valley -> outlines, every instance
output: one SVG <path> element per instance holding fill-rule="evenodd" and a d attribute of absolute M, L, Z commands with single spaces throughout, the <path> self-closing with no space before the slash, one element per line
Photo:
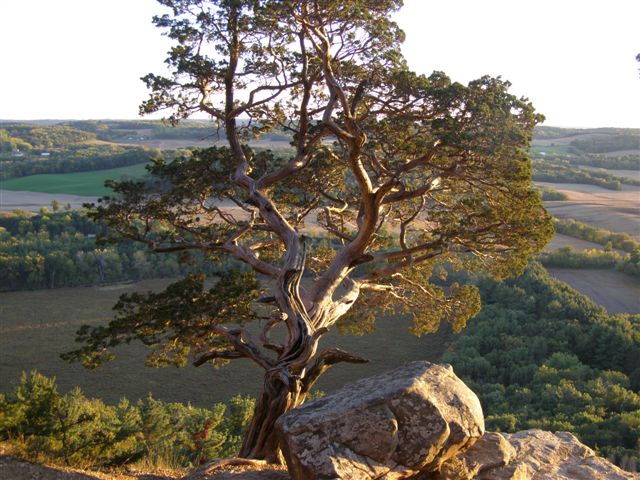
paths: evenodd
<path fill-rule="evenodd" d="M 69 364 L 58 357 L 61 353 L 76 348 L 74 340 L 76 330 L 83 324 L 97 325 L 107 323 L 113 316 L 112 308 L 121 294 L 137 291 L 161 291 L 171 280 L 163 279 L 107 286 L 0 293 L 0 376 L 5 390 L 19 380 L 20 372 L 36 369 L 43 374 L 56 377 L 58 385 L 65 392 L 78 385 L 88 396 L 101 398 L 110 403 L 116 403 L 123 395 L 132 400 L 144 398 L 150 393 L 155 397 L 166 401 L 190 403 L 200 406 L 207 406 L 227 400 L 238 393 L 256 395 L 260 386 L 261 372 L 249 361 L 234 362 L 233 366 L 216 369 L 206 366 L 196 368 L 189 365 L 181 369 L 170 367 L 159 369 L 144 367 L 146 349 L 137 343 L 121 347 L 116 353 L 116 360 L 97 370 L 88 370 L 78 364 Z M 318 389 L 330 391 L 364 376 L 381 372 L 416 358 L 438 361 L 450 342 L 450 334 L 444 331 L 418 338 L 409 332 L 410 323 L 405 318 L 386 318 L 379 319 L 375 332 L 365 336 L 341 335 L 334 330 L 325 337 L 325 346 L 337 346 L 369 359 L 370 363 L 362 365 L 346 365 L 328 372 L 318 384 Z"/>
<path fill-rule="evenodd" d="M 103 183 L 105 179 L 122 177 L 141 178 L 145 175 L 144 164 L 95 171 L 32 175 L 0 181 L 0 211 L 9 212 L 18 209 L 35 212 L 44 207 L 49 208 L 54 200 L 65 206 L 77 209 L 85 203 L 95 202 L 99 196 L 109 194 Z M 619 191 L 588 184 L 538 181 L 538 185 L 551 188 L 566 196 L 566 201 L 544 201 L 549 213 L 560 219 L 572 219 L 613 232 L 625 232 L 640 240 L 640 186 L 622 184 Z M 221 133 L 211 134 L 211 127 L 202 122 L 187 122 L 177 129 L 172 129 L 158 122 L 70 122 L 70 130 L 62 131 L 70 136 L 73 128 L 83 129 L 83 133 L 73 133 L 74 137 L 86 143 L 88 148 L 96 145 L 118 152 L 123 148 L 148 148 L 173 151 L 194 147 L 198 148 L 220 142 L 215 140 Z M 610 145 L 614 150 L 604 152 L 607 159 L 629 158 L 640 153 L 640 144 L 638 150 L 616 150 L 617 135 L 627 135 L 627 131 L 612 129 L 572 130 L 541 127 L 532 141 L 534 152 L 555 152 L 559 155 L 575 155 L 576 148 L 594 148 L 593 145 Z M 602 250 L 605 246 L 557 233 L 544 250 L 549 251 L 566 246 L 579 250 Z M 251 143 L 257 148 L 266 148 L 285 153 L 290 147 L 284 136 L 271 135 Z M 575 169 L 605 172 L 615 177 L 640 179 L 640 169 L 629 170 L 607 169 L 580 164 L 576 162 Z M 587 295 L 590 291 L 587 283 L 578 280 L 579 275 L 566 275 L 563 280 Z M 581 275 L 593 279 L 598 273 L 584 270 Z M 626 277 L 617 275 L 618 281 L 622 286 L 630 283 Z M 311 235 L 317 231 L 312 220 L 307 227 Z M 22 132 L 19 127 L 11 127 L 9 131 Z M 41 163 L 51 160 L 36 160 Z"/>

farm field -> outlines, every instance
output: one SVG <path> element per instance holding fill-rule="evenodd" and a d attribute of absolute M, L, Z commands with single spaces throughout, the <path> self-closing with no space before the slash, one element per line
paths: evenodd
<path fill-rule="evenodd" d="M 112 169 L 62 174 L 49 174 L 33 175 L 1 181 L 0 188 L 6 190 L 47 193 L 54 194 L 64 194 L 84 196 L 100 196 L 112 193 L 111 189 L 104 188 L 104 182 L 109 179 L 117 179 L 123 177 L 142 177 L 146 172 L 143 164 Z"/>
<path fill-rule="evenodd" d="M 551 187 L 566 194 L 570 200 L 562 201 L 546 201 L 545 205 L 549 213 L 559 218 L 572 218 L 597 227 L 616 232 L 626 232 L 640 240 L 640 187 L 624 185 L 621 191 L 608 190 L 594 185 L 553 183 L 549 182 L 535 182 L 539 185 Z"/>
<path fill-rule="evenodd" d="M 570 269 L 548 268 L 550 274 L 569 285 L 605 308 L 610 314 L 625 313 L 640 313 L 640 280 L 621 272 L 607 270 L 587 269 Z"/>
<path fill-rule="evenodd" d="M 640 153 L 640 149 L 632 149 L 630 150 L 622 150 L 611 152 L 604 152 L 603 155 L 609 157 L 613 157 L 629 155 L 639 155 Z"/>
<path fill-rule="evenodd" d="M 602 250 L 606 247 L 602 245 L 588 241 L 572 237 L 567 235 L 556 233 L 545 247 L 544 250 L 548 252 L 557 250 L 563 247 L 569 246 L 578 251 L 591 250 Z M 627 254 L 623 250 L 613 249 L 622 255 Z"/>
<path fill-rule="evenodd" d="M 115 350 L 117 359 L 98 370 L 90 371 L 77 364 L 68 364 L 59 358 L 60 353 L 75 348 L 74 333 L 81 324 L 105 323 L 112 315 L 111 308 L 121 294 L 133 291 L 161 290 L 170 280 L 149 280 L 135 284 L 80 288 L 0 293 L 0 391 L 8 391 L 19 378 L 21 371 L 36 369 L 46 375 L 56 376 L 61 392 L 79 386 L 89 396 L 99 397 L 108 402 L 117 402 L 123 395 L 133 400 L 144 397 L 150 392 L 156 397 L 167 401 L 190 402 L 196 405 L 209 406 L 215 402 L 224 402 L 237 393 L 256 394 L 261 382 L 261 370 L 246 360 L 235 361 L 233 365 L 216 370 L 208 366 L 154 369 L 144 366 L 145 348 L 137 344 L 120 347 Z M 362 337 L 338 335 L 335 331 L 327 334 L 321 347 L 337 346 L 370 359 L 370 363 L 363 365 L 340 364 L 324 375 L 318 384 L 319 389 L 329 391 L 355 379 L 381 372 L 415 359 L 438 361 L 448 346 L 449 335 L 442 333 L 417 338 L 408 331 L 409 322 L 400 318 L 380 320 L 376 332 Z"/>
<path fill-rule="evenodd" d="M 35 212 L 39 211 L 43 207 L 49 208 L 53 200 L 57 201 L 63 206 L 70 205 L 72 209 L 80 209 L 84 203 L 92 203 L 97 201 L 98 196 L 83 196 L 58 193 L 47 193 L 23 191 L 15 191 L 0 189 L 0 211 L 12 211 L 18 209 Z"/>

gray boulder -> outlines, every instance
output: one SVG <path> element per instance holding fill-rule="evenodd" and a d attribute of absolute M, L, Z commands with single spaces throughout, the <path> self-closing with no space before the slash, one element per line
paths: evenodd
<path fill-rule="evenodd" d="M 414 473 L 438 470 L 442 463 L 468 448 L 484 433 L 484 419 L 478 398 L 453 372 L 451 366 L 440 366 L 421 360 L 383 374 L 358 381 L 320 399 L 303 405 L 283 415 L 275 426 L 292 480 L 341 479 L 360 480 L 406 478 Z"/>

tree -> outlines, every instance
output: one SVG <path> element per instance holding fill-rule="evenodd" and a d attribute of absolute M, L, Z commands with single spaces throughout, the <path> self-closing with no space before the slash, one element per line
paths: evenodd
<path fill-rule="evenodd" d="M 249 272 L 225 274 L 213 288 L 205 289 L 203 277 L 191 276 L 169 287 L 165 293 L 124 297 L 116 308 L 121 314 L 107 327 L 84 328 L 78 337 L 86 345 L 65 357 L 96 365 L 109 356 L 109 347 L 135 339 L 155 347 L 150 360 L 156 364 L 184 364 L 191 354 L 194 365 L 248 357 L 265 370 L 264 387 L 239 455 L 277 462 L 278 444 L 272 429 L 277 418 L 303 401 L 320 375 L 337 362 L 361 362 L 365 360 L 340 349 L 317 350 L 320 338 L 339 321 L 358 324 L 387 308 L 413 315 L 415 334 L 433 333 L 444 319 L 459 329 L 480 307 L 476 288 L 445 281 L 448 268 L 484 269 L 499 277 L 522 270 L 529 255 L 541 249 L 552 233 L 551 221 L 533 187 L 527 151 L 534 125 L 541 120 L 529 102 L 508 93 L 509 82 L 487 76 L 463 86 L 438 71 L 428 77 L 410 72 L 399 50 L 404 33 L 388 17 L 403 4 L 400 0 L 309 1 L 233 0 L 159 0 L 172 11 L 153 20 L 176 43 L 167 56 L 171 76 L 148 75 L 143 78 L 152 93 L 140 108 L 143 114 L 167 109 L 174 124 L 198 111 L 211 115 L 228 145 L 198 151 L 170 162 L 156 160 L 149 170 L 157 182 L 111 182 L 117 194 L 95 209 L 92 217 L 107 224 L 121 236 L 145 243 L 155 252 L 202 251 L 213 263 L 228 255 L 250 267 Z M 246 140 L 275 131 L 290 134 L 292 153 L 283 157 L 249 148 Z M 254 338 L 242 324 L 258 317 L 267 318 L 258 339 Z M 329 240 L 317 243 L 301 232 L 320 231 Z M 279 340 L 269 338 L 270 331 L 284 331 Z M 251 308 L 256 298 L 265 308 Z"/>

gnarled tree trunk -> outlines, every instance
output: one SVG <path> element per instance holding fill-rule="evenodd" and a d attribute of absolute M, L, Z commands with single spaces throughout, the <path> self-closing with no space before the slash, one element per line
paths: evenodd
<path fill-rule="evenodd" d="M 257 402 L 252 420 L 245 435 L 239 456 L 247 458 L 260 459 L 272 463 L 284 463 L 275 434 L 275 423 L 279 417 L 302 402 L 303 398 L 301 391 L 302 386 L 300 380 L 295 380 L 288 385 L 283 383 L 281 379 L 267 371 L 265 379 L 263 390 Z"/>
<path fill-rule="evenodd" d="M 283 458 L 275 434 L 275 423 L 281 415 L 303 403 L 309 392 L 321 375 L 333 365 L 340 362 L 355 363 L 367 363 L 366 359 L 349 353 L 338 348 L 332 348 L 321 352 L 316 358 L 296 374 L 290 372 L 291 365 L 275 367 L 266 372 L 264 381 L 263 390 L 257 402 L 251 423 L 245 435 L 239 456 L 246 458 L 264 460 L 271 463 L 283 463 Z"/>

